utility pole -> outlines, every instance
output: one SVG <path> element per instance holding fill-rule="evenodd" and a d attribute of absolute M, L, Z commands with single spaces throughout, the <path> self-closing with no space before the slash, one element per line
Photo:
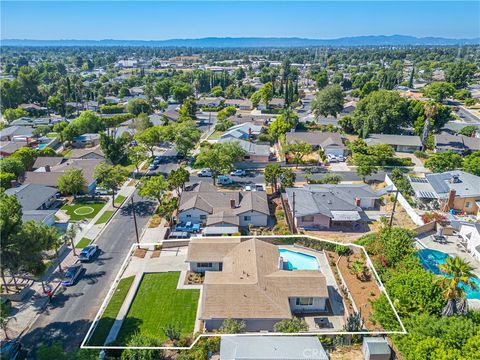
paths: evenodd
<path fill-rule="evenodd" d="M 139 244 L 139 239 L 137 223 L 136 218 L 135 208 L 134 199 L 133 200 L 134 195 L 132 195 L 131 198 L 132 210 L 134 222 L 135 229 L 136 239 L 137 244 Z"/>
<path fill-rule="evenodd" d="M 292 232 L 295 233 L 296 233 L 295 218 L 296 211 L 295 206 L 295 192 L 292 192 L 292 215 L 293 213 L 292 220 Z"/>
<path fill-rule="evenodd" d="M 398 199 L 399 189 L 395 190 L 395 195 L 394 202 L 390 219 L 389 224 L 389 229 L 393 228 L 392 227 L 394 214 L 395 212 L 397 200 Z"/>

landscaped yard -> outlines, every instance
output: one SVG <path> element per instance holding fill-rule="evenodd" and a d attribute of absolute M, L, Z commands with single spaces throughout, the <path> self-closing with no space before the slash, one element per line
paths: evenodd
<path fill-rule="evenodd" d="M 122 195 L 119 195 L 115 197 L 114 205 L 117 206 L 119 206 L 125 201 L 126 197 Z"/>
<path fill-rule="evenodd" d="M 216 140 L 220 139 L 221 135 L 223 135 L 224 132 L 216 130 L 212 134 L 208 139 L 209 140 Z"/>
<path fill-rule="evenodd" d="M 113 216 L 114 212 L 115 211 L 107 210 L 99 217 L 95 224 L 101 224 L 105 223 Z"/>
<path fill-rule="evenodd" d="M 116 317 L 133 282 L 134 278 L 133 276 L 121 279 L 115 291 L 99 321 L 97 326 L 89 341 L 88 345 L 95 345 L 99 346 L 103 345 L 115 320 Z"/>
<path fill-rule="evenodd" d="M 74 246 L 77 248 L 82 248 L 82 249 L 87 246 L 92 242 L 92 240 L 85 237 L 84 237 Z"/>
<path fill-rule="evenodd" d="M 104 202 L 86 203 L 79 203 L 81 202 L 70 205 L 66 205 L 62 206 L 61 210 L 64 210 L 70 217 L 70 221 L 80 221 L 84 219 L 89 219 L 94 218 L 97 214 L 103 207 L 105 204 Z"/>
<path fill-rule="evenodd" d="M 176 290 L 180 272 L 167 272 L 165 273 L 155 273 L 145 274 L 139 287 L 138 291 L 120 331 L 116 343 L 124 345 L 128 342 L 129 337 L 138 331 L 143 334 L 149 334 L 163 341 L 169 340 L 164 333 L 163 328 L 169 325 L 177 326 L 179 321 L 182 335 L 191 335 L 193 334 L 199 295 L 199 290 L 189 289 Z"/>

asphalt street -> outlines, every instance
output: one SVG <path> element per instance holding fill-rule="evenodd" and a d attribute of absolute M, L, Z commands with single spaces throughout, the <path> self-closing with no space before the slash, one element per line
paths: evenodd
<path fill-rule="evenodd" d="M 29 350 L 29 358 L 33 355 L 36 347 L 42 343 L 51 343 L 59 340 L 68 350 L 78 347 L 83 339 L 119 270 L 122 263 L 131 246 L 135 241 L 135 232 L 131 201 L 126 201 L 122 207 L 115 215 L 96 241 L 102 252 L 90 263 L 84 264 L 84 272 L 75 285 L 61 290 L 55 295 L 51 304 L 39 317 L 28 332 L 21 339 L 21 344 Z M 139 233 L 147 226 L 148 220 L 153 213 L 155 207 L 153 202 L 145 200 L 136 195 L 134 197 Z"/>

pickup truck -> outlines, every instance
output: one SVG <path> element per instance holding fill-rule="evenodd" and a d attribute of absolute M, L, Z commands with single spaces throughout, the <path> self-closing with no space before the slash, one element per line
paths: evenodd
<path fill-rule="evenodd" d="M 234 183 L 234 180 L 232 179 L 228 176 L 224 175 L 220 175 L 217 180 L 218 184 L 223 185 L 229 185 Z"/>
<path fill-rule="evenodd" d="M 198 172 L 198 176 L 201 177 L 211 177 L 212 175 L 212 173 L 210 169 L 204 168 L 206 169 L 203 169 Z"/>
<path fill-rule="evenodd" d="M 200 224 L 196 223 L 188 222 L 184 224 L 177 224 L 175 228 L 175 231 L 178 232 L 191 232 L 196 233 L 200 231 Z"/>

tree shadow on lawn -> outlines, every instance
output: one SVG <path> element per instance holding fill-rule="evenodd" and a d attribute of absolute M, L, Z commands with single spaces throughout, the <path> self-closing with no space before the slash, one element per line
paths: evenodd
<path fill-rule="evenodd" d="M 133 207 L 131 203 L 125 204 L 120 210 L 121 214 L 124 215 L 133 215 L 132 210 L 133 208 L 135 211 L 136 216 L 143 217 L 147 217 L 153 215 L 155 208 L 155 203 L 152 201 L 146 200 L 142 200 L 140 201 L 135 202 L 135 206 Z"/>
<path fill-rule="evenodd" d="M 133 317 L 126 317 L 123 322 L 121 328 L 119 332 L 116 340 L 110 345 L 121 346 L 127 346 L 130 339 L 134 334 L 140 331 L 140 328 L 143 323 L 143 320 Z M 153 333 L 149 335 L 154 335 Z"/>

